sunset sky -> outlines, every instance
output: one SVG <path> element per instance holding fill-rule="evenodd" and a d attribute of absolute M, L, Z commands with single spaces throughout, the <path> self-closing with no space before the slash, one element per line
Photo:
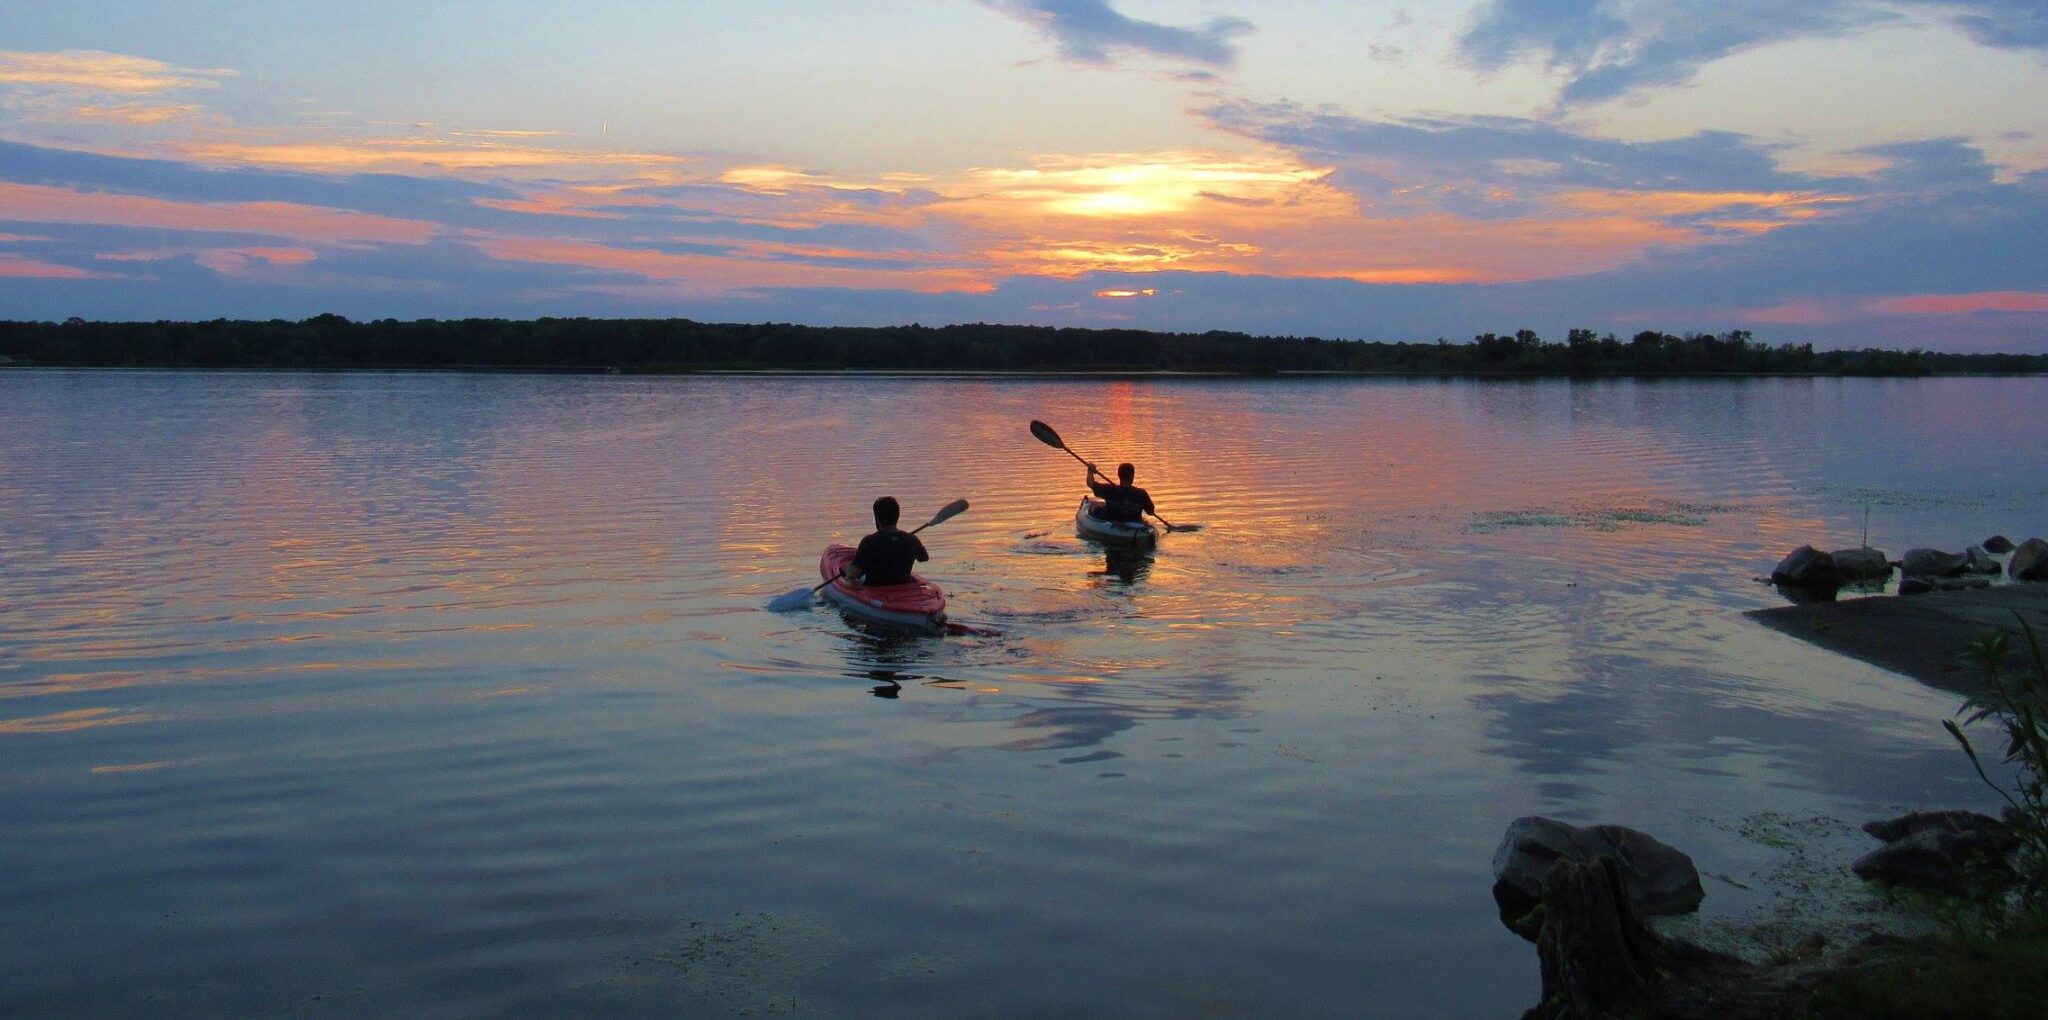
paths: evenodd
<path fill-rule="evenodd" d="M 2037 0 L 1503 0 L 1434 4 L 1292 0 L 768 0 L 393 3 L 15 0 L 0 7 L 0 318 L 136 319 L 590 315 L 849 324 L 1019 322 L 1418 340 L 1502 330 L 1754 330 L 1762 340 L 2048 352 L 2048 6 Z"/>

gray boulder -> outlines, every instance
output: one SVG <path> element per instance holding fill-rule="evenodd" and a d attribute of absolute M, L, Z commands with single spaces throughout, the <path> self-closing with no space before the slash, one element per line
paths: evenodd
<path fill-rule="evenodd" d="M 1902 596 L 1907 596 L 1927 593 L 1935 590 L 1935 582 L 1927 577 L 1909 575 L 1901 578 L 1897 593 Z"/>
<path fill-rule="evenodd" d="M 1994 556 L 1981 546 L 1971 546 L 1965 552 L 1966 563 L 1965 570 L 1966 574 L 1983 575 L 1998 575 L 2002 569 L 2001 565 Z"/>
<path fill-rule="evenodd" d="M 2015 876 L 1998 841 L 1982 832 L 1930 827 L 1888 843 L 1856 860 L 1851 866 L 1855 874 L 1867 880 L 1944 895 L 1961 896 L 1988 886 L 1996 889 L 2010 883 Z"/>
<path fill-rule="evenodd" d="M 1904 575 L 1934 577 L 1953 576 L 1961 574 L 1967 565 L 1967 559 L 1963 554 L 1946 552 L 1929 548 L 1914 548 L 1905 553 L 1901 560 L 1901 568 Z"/>
<path fill-rule="evenodd" d="M 1839 550 L 1828 554 L 1840 579 L 1850 584 L 1888 581 L 1892 574 L 1892 563 L 1883 551 L 1869 547 Z"/>
<path fill-rule="evenodd" d="M 1870 821 L 1861 826 L 1865 832 L 1882 841 L 1891 842 L 1913 836 L 1923 831 L 1938 830 L 1961 833 L 1977 833 L 2003 850 L 2015 849 L 2019 844 L 2019 837 L 2006 823 L 1981 813 L 1963 810 L 1916 811 L 1891 819 Z"/>
<path fill-rule="evenodd" d="M 2048 580 L 2048 543 L 2039 538 L 2029 538 L 2016 547 L 2006 566 L 2007 575 L 2015 580 L 2036 581 Z"/>
<path fill-rule="evenodd" d="M 1995 535 L 1983 542 L 1983 547 L 1989 552 L 1996 555 L 2000 555 L 2014 550 L 2014 545 L 2009 539 L 2002 535 Z"/>
<path fill-rule="evenodd" d="M 1839 587 L 1841 580 L 1831 555 L 1807 545 L 1795 550 L 1788 554 L 1773 571 L 1770 579 L 1775 583 L 1799 587 Z"/>
<path fill-rule="evenodd" d="M 1533 942 L 1541 922 L 1528 916 L 1540 905 L 1543 879 L 1557 859 L 1568 858 L 1584 865 L 1604 856 L 1616 862 L 1632 906 L 1644 914 L 1686 913 L 1697 908 L 1704 895 L 1697 870 L 1689 856 L 1646 834 L 1622 826 L 1600 825 L 1583 828 L 1541 816 L 1526 816 L 1511 822 L 1493 858 L 1494 894 L 1503 924 Z"/>
<path fill-rule="evenodd" d="M 1976 888 L 2005 886 L 2015 877 L 2006 857 L 2021 844 L 2018 835 L 2004 822 L 1976 812 L 1951 810 L 1908 813 L 1897 818 L 1867 822 L 1862 829 L 1887 844 L 1853 862 L 1852 871 L 1868 880 L 1947 895 L 1964 895 Z"/>

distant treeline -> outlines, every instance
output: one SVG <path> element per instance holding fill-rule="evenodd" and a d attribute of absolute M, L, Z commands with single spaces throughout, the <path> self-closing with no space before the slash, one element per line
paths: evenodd
<path fill-rule="evenodd" d="M 1574 328 L 1562 342 L 1544 340 L 1531 330 L 1478 336 L 1469 342 L 1384 343 L 1216 331 L 1193 333 L 974 324 L 937 327 L 817 327 L 792 324 L 718 324 L 679 319 L 484 319 L 356 322 L 329 313 L 301 321 L 115 322 L 0 322 L 0 360 L 19 365 L 262 368 L 472 368 L 664 372 L 704 370 L 897 370 L 1114 372 L 1159 371 L 1248 373 L 1314 372 L 1433 375 L 1572 375 L 1755 374 L 1914 375 L 1961 373 L 2037 373 L 2048 371 L 2048 355 L 1974 354 L 1869 349 L 1815 351 L 1810 344 L 1763 344 L 1741 329 L 1720 334 L 1641 332 L 1627 339 Z"/>

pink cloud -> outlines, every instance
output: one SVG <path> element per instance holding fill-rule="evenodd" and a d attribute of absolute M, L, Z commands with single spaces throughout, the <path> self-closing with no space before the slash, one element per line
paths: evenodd
<path fill-rule="evenodd" d="M 0 218 L 26 222 L 142 226 L 172 229 L 259 233 L 309 242 L 350 243 L 424 243 L 439 231 L 437 224 L 285 202 L 192 203 L 122 194 L 80 192 L 58 187 L 0 183 Z"/>
<path fill-rule="evenodd" d="M 0 278 L 75 279 L 89 279 L 112 278 L 115 274 L 99 273 L 68 266 L 42 262 L 10 254 L 0 253 Z"/>
<path fill-rule="evenodd" d="M 1812 325 L 1834 321 L 1841 318 L 1839 310 L 1831 303 L 1816 299 L 1804 298 L 1784 301 L 1768 307 L 1750 310 L 1740 313 L 1749 320 L 1762 323 L 1793 325 Z"/>
<path fill-rule="evenodd" d="M 1900 314 L 1938 315 L 1963 315 L 1986 311 L 2034 313 L 2048 313 L 2048 293 L 2017 291 L 1994 291 L 1956 294 L 1926 294 L 1899 296 L 1871 302 L 1868 307 L 1876 311 Z"/>
<path fill-rule="evenodd" d="M 317 256 L 315 252 L 301 248 L 244 247 L 203 250 L 196 255 L 199 264 L 221 275 L 240 275 L 248 273 L 252 266 L 263 265 L 274 267 L 301 265 L 312 262 Z"/>

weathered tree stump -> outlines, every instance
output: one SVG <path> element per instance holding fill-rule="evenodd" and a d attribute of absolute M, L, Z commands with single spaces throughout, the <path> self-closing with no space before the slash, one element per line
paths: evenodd
<path fill-rule="evenodd" d="M 1603 857 L 1584 864 L 1561 858 L 1546 875 L 1543 884 L 1544 914 L 1537 939 L 1542 979 L 1542 1003 L 1524 1013 L 1524 1020 L 1600 1020 L 1606 1018 L 1761 1020 L 1778 1014 L 1783 990 L 1758 965 L 1662 936 L 1647 927 L 1628 900 L 1616 862 Z"/>

